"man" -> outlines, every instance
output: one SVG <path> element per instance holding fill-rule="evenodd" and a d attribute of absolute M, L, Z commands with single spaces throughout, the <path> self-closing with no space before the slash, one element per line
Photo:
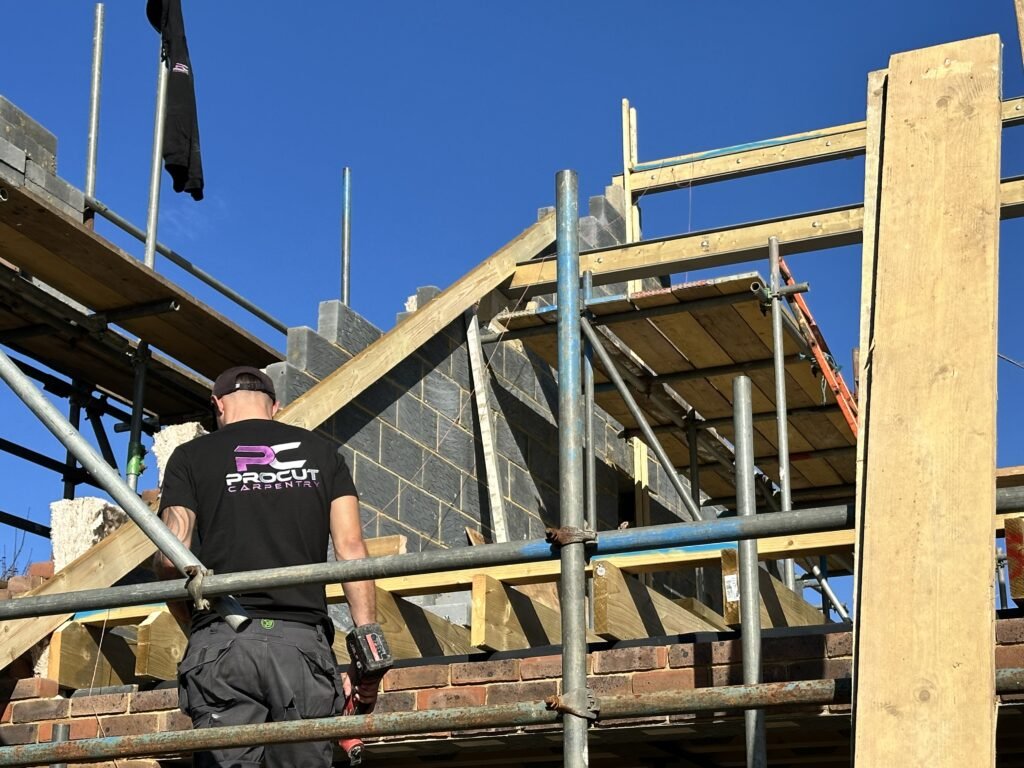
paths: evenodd
<path fill-rule="evenodd" d="M 271 379 L 258 369 L 244 366 L 230 369 L 216 379 L 211 395 L 219 430 L 179 446 L 170 458 L 164 476 L 160 516 L 176 536 L 213 572 L 224 573 L 324 562 L 329 534 L 339 561 L 366 557 L 357 496 L 348 468 L 333 444 L 306 430 L 273 421 L 278 405 Z M 211 611 L 192 612 L 189 644 L 179 668 L 180 707 L 199 728 L 329 716 L 340 712 L 343 702 L 331 644 L 333 626 L 328 616 L 324 587 L 316 584 L 236 595 L 251 621 L 238 633 Z M 222 749 L 195 754 L 196 766 L 331 766 L 332 746 L 329 741 Z M 356 626 L 375 622 L 374 581 L 348 582 L 343 587 Z M 361 682 L 355 698 L 366 708 L 373 708 L 379 680 Z M 167 576 L 177 574 L 172 564 L 161 554 L 157 556 L 157 568 Z M 350 693 L 350 682 L 344 678 L 344 694 Z M 175 603 L 179 620 L 185 606 Z"/>

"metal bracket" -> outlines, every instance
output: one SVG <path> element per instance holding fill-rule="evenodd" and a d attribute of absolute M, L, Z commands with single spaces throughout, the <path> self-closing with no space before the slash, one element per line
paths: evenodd
<path fill-rule="evenodd" d="M 545 699 L 545 703 L 548 709 L 556 711 L 563 714 L 567 713 L 589 720 L 597 720 L 600 709 L 596 697 L 590 688 L 571 690 L 560 696 L 556 695 L 550 696 Z"/>
<path fill-rule="evenodd" d="M 202 611 L 209 610 L 210 606 L 209 601 L 202 596 L 202 584 L 205 576 L 213 573 L 213 572 L 199 565 L 190 565 L 185 568 L 185 574 L 187 578 L 185 586 L 190 595 L 197 610 Z"/>
<path fill-rule="evenodd" d="M 568 544 L 594 542 L 598 539 L 595 531 L 588 529 L 569 526 L 558 528 L 546 528 L 545 533 L 545 540 L 552 545 L 563 546 Z"/>

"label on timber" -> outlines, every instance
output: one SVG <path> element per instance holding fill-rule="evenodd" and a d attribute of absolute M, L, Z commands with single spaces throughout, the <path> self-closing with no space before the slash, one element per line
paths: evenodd
<path fill-rule="evenodd" d="M 740 599 L 740 593 L 738 579 L 738 575 L 734 574 L 724 576 L 724 588 L 727 602 L 738 602 Z"/>

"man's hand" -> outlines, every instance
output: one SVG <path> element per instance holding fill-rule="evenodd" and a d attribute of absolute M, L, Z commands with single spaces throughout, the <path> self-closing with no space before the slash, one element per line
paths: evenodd
<path fill-rule="evenodd" d="M 354 664 L 350 664 L 349 668 L 342 676 L 343 687 L 346 698 L 352 698 L 355 703 L 356 713 L 365 714 L 372 712 L 377 701 L 380 684 L 383 677 L 383 674 L 365 675 L 360 679 Z M 359 682 L 353 688 L 353 681 L 359 677 Z"/>

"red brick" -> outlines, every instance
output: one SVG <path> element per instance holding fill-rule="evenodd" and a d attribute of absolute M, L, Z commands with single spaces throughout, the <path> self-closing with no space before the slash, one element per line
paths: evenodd
<path fill-rule="evenodd" d="M 840 659 L 830 659 L 825 661 L 824 670 L 824 675 L 825 679 L 844 679 L 852 678 L 852 659 L 846 658 Z"/>
<path fill-rule="evenodd" d="M 52 741 L 52 733 L 54 721 L 46 721 L 38 723 L 37 741 L 41 743 Z"/>
<path fill-rule="evenodd" d="M 1024 645 L 1006 645 L 995 647 L 995 663 L 997 669 L 1018 668 L 1024 667 Z"/>
<path fill-rule="evenodd" d="M 0 701 L 8 701 L 55 697 L 58 693 L 58 682 L 45 678 L 31 677 L 15 680 L 0 680 Z"/>
<path fill-rule="evenodd" d="M 739 639 L 732 640 L 716 641 L 711 643 L 711 663 L 718 665 L 719 664 L 742 663 L 742 645 Z"/>
<path fill-rule="evenodd" d="M 519 680 L 519 659 L 509 659 L 507 660 L 467 663 L 458 663 L 450 665 L 451 685 L 459 685 L 499 682 L 511 682 Z"/>
<path fill-rule="evenodd" d="M 997 620 L 995 633 L 997 643 L 1002 644 L 1011 644 L 1024 643 L 1024 618 L 1017 618 L 1013 619 Z"/>
<path fill-rule="evenodd" d="M 667 662 L 667 649 L 662 646 L 639 646 L 641 647 L 623 648 L 594 652 L 593 670 L 595 674 L 603 674 L 642 671 L 663 668 Z"/>
<path fill-rule="evenodd" d="M 458 688 L 449 688 L 417 691 L 417 710 L 446 709 L 450 708 L 484 706 L 486 696 L 486 688 L 482 686 L 466 686 Z"/>
<path fill-rule="evenodd" d="M 825 636 L 819 634 L 781 637 L 768 637 L 762 639 L 762 658 L 767 661 L 782 661 L 806 659 L 820 659 L 825 656 L 826 648 Z"/>
<path fill-rule="evenodd" d="M 159 732 L 161 723 L 162 715 L 154 713 L 130 714 L 100 717 L 101 734 L 105 737 L 134 735 Z"/>
<path fill-rule="evenodd" d="M 400 692 L 382 693 L 378 698 L 374 711 L 376 713 L 381 713 L 404 712 L 414 711 L 416 707 L 416 695 L 411 692 Z"/>
<path fill-rule="evenodd" d="M 682 644 L 673 644 L 668 647 L 668 664 L 670 668 L 687 667 L 693 667 L 696 661 L 695 645 L 692 643 L 686 643 Z"/>
<path fill-rule="evenodd" d="M 550 678 L 560 678 L 562 674 L 562 659 L 560 655 L 525 658 L 520 661 L 520 673 L 523 680 Z"/>
<path fill-rule="evenodd" d="M 421 688 L 440 687 L 448 685 L 449 675 L 448 665 L 433 665 L 392 669 L 384 676 L 382 689 L 386 691 L 391 691 Z"/>
<path fill-rule="evenodd" d="M 694 670 L 690 668 L 679 669 L 657 670 L 636 673 L 632 678 L 632 693 L 639 694 L 690 689 L 694 689 Z"/>
<path fill-rule="evenodd" d="M 118 693 L 79 697 L 71 699 L 71 714 L 75 717 L 91 715 L 120 714 L 127 712 L 131 696 L 127 693 Z"/>
<path fill-rule="evenodd" d="M 50 561 L 43 561 L 30 564 L 27 572 L 29 576 L 47 579 L 53 578 L 54 574 L 54 563 L 51 559 Z"/>
<path fill-rule="evenodd" d="M 0 726 L 0 745 L 14 745 L 35 743 L 37 741 L 38 729 L 38 725 L 34 723 L 32 724 L 26 724 L 6 725 Z"/>
<path fill-rule="evenodd" d="M 627 695 L 632 693 L 631 680 L 631 675 L 621 674 L 623 675 L 608 675 L 592 676 L 588 677 L 587 682 L 588 686 L 596 696 L 608 696 Z"/>
<path fill-rule="evenodd" d="M 163 689 L 137 692 L 131 696 L 130 705 L 130 712 L 145 712 L 163 710 L 177 709 L 179 704 L 178 693 L 176 688 Z"/>
<path fill-rule="evenodd" d="M 5 588 L 0 589 L 0 600 L 8 600 L 12 598 L 12 594 L 10 590 L 5 587 Z"/>
<path fill-rule="evenodd" d="M 12 576 L 8 581 L 7 588 L 12 594 L 18 594 L 26 592 L 39 586 L 47 580 L 39 576 L 23 575 Z"/>
<path fill-rule="evenodd" d="M 710 684 L 715 687 L 730 685 L 738 685 L 743 684 L 743 678 L 742 665 L 738 664 L 715 666 L 711 670 Z"/>
<path fill-rule="evenodd" d="M 841 633 L 832 633 L 826 636 L 826 655 L 832 658 L 844 656 L 852 656 L 853 648 L 853 636 L 851 632 L 845 632 Z"/>
<path fill-rule="evenodd" d="M 486 690 L 486 704 L 491 705 L 500 705 L 543 700 L 550 696 L 557 694 L 559 685 L 557 680 L 542 680 L 533 682 L 496 684 L 489 685 Z"/>
<path fill-rule="evenodd" d="M 0 723 L 7 723 L 11 722 L 11 719 L 13 710 L 14 702 L 5 702 L 3 710 L 1 715 L 0 713 Z"/>
<path fill-rule="evenodd" d="M 192 730 L 192 719 L 179 710 L 172 710 L 160 714 L 162 724 L 161 731 L 171 731 Z"/>
<path fill-rule="evenodd" d="M 69 740 L 95 738 L 100 735 L 100 730 L 99 719 L 96 717 L 82 717 L 84 718 L 73 719 L 70 721 Z"/>
<path fill-rule="evenodd" d="M 17 723 L 32 722 L 44 720 L 59 719 L 68 717 L 70 700 L 62 698 L 20 701 L 14 704 L 11 721 Z"/>

